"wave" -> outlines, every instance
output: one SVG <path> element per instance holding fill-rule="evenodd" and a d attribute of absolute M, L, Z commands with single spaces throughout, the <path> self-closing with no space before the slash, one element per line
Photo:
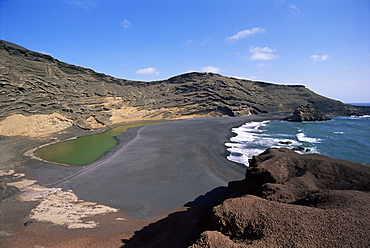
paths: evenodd
<path fill-rule="evenodd" d="M 361 118 L 359 119 L 364 118 L 370 118 L 370 115 L 363 115 L 361 116 L 351 116 L 351 118 L 356 118 L 354 119 L 359 118 Z"/>
<path fill-rule="evenodd" d="M 296 134 L 298 140 L 302 142 L 315 143 L 321 143 L 321 139 L 319 138 L 315 138 L 307 137 L 303 132 L 299 132 L 301 133 Z"/>
<path fill-rule="evenodd" d="M 230 141 L 235 142 L 242 142 L 240 143 L 247 142 L 251 142 L 255 140 L 256 139 L 256 135 L 262 133 L 260 132 L 264 132 L 258 128 L 265 125 L 269 122 L 268 121 L 264 121 L 262 122 L 250 122 L 245 124 L 240 127 L 236 128 L 234 128 L 233 127 L 232 132 L 238 135 L 236 136 L 231 138 Z"/>
<path fill-rule="evenodd" d="M 360 116 L 354 115 L 350 115 L 352 116 L 342 116 L 337 118 L 346 119 L 363 119 L 370 118 L 370 115 L 364 115 Z"/>
<path fill-rule="evenodd" d="M 230 154 L 227 158 L 228 160 L 248 166 L 249 164 L 248 160 L 254 156 L 259 154 L 263 152 L 265 150 L 263 149 L 243 149 L 231 148 L 227 150 L 231 153 Z"/>
<path fill-rule="evenodd" d="M 284 147 L 292 149 L 297 148 L 303 153 L 317 153 L 337 158 L 356 162 L 369 164 L 369 155 L 365 152 L 357 152 L 369 148 L 370 132 L 369 117 L 354 118 L 348 117 L 334 117 L 331 122 L 296 123 L 280 121 L 260 122 L 247 123 L 239 128 L 232 129 L 237 135 L 224 145 L 230 153 L 227 158 L 231 161 L 248 166 L 248 160 L 254 156 L 259 154 L 268 148 L 279 148 Z"/>
<path fill-rule="evenodd" d="M 265 121 L 263 122 L 253 122 L 247 123 L 237 128 L 233 128 L 232 131 L 237 136 L 230 138 L 230 142 L 224 144 L 230 153 L 227 157 L 228 160 L 248 166 L 249 164 L 248 160 L 252 158 L 253 156 L 258 155 L 268 148 L 279 148 L 283 147 L 292 149 L 298 147 L 304 147 L 303 152 L 301 151 L 298 153 L 317 153 L 317 148 L 312 144 L 319 143 L 322 139 L 307 137 L 300 128 L 297 133 L 297 129 L 293 128 L 290 133 L 285 133 L 286 129 L 278 131 L 273 128 L 277 127 L 268 128 L 270 127 L 269 121 Z M 274 125 L 278 124 L 276 121 Z"/>

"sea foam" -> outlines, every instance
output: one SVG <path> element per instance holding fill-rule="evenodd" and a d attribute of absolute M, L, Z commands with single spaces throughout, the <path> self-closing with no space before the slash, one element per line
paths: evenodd
<path fill-rule="evenodd" d="M 307 137 L 300 128 L 297 133 L 297 128 L 292 128 L 290 133 L 284 133 L 280 131 L 287 131 L 285 127 L 286 121 L 285 123 L 273 122 L 275 126 L 270 128 L 270 121 L 265 121 L 261 122 L 250 122 L 245 124 L 240 127 L 231 129 L 237 135 L 231 138 L 229 143 L 224 143 L 230 153 L 227 158 L 228 160 L 248 166 L 249 164 L 248 160 L 254 156 L 258 155 L 268 148 L 280 148 L 278 147 L 294 148 L 302 145 L 308 153 L 316 153 L 317 151 L 313 144 L 321 142 L 321 139 Z M 279 127 L 283 127 L 283 130 L 280 130 Z"/>
<path fill-rule="evenodd" d="M 301 132 L 296 135 L 298 140 L 302 142 L 315 143 L 320 143 L 321 141 L 321 139 L 319 138 L 312 138 L 308 137 L 302 132 Z"/>
<path fill-rule="evenodd" d="M 332 121 L 299 123 L 276 120 L 268 122 L 252 122 L 231 130 L 236 134 L 226 145 L 227 149 L 230 153 L 227 158 L 232 161 L 238 163 L 248 166 L 248 160 L 254 156 L 259 154 L 268 148 L 282 147 L 291 148 L 298 148 L 303 151 L 298 153 L 318 153 L 324 155 L 355 162 L 370 164 L 370 158 L 367 152 L 358 152 L 370 150 L 370 118 L 361 116 L 363 117 L 333 117 Z"/>

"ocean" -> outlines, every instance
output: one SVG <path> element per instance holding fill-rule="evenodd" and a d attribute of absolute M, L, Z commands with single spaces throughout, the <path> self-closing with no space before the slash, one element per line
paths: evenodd
<path fill-rule="evenodd" d="M 332 121 L 314 122 L 306 122 L 300 123 L 277 120 L 247 123 L 239 127 L 231 129 L 237 135 L 233 137 L 225 145 L 230 153 L 227 158 L 232 161 L 248 166 L 248 159 L 255 155 L 262 153 L 265 149 L 273 147 L 301 148 L 300 153 L 316 153 L 336 158 L 354 162 L 370 164 L 370 116 L 362 116 L 360 117 L 332 117 Z"/>

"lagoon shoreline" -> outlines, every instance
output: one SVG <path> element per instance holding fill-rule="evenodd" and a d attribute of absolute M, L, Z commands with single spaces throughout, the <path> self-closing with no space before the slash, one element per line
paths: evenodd
<path fill-rule="evenodd" d="M 97 161 L 87 166 L 75 167 L 59 165 L 24 156 L 17 162 L 15 170 L 26 174 L 26 178 L 35 179 L 39 185 L 62 188 L 64 190 L 72 190 L 81 200 L 98 203 L 119 209 L 119 213 L 125 217 L 125 223 L 117 225 L 111 224 L 111 228 L 115 229 L 113 237 L 118 237 L 121 231 L 123 238 L 130 238 L 134 233 L 150 223 L 156 222 L 172 213 L 180 212 L 189 207 L 193 209 L 192 214 L 202 212 L 194 209 L 204 209 L 210 206 L 213 202 L 223 191 L 229 181 L 243 179 L 246 167 L 227 160 L 227 151 L 224 145 L 232 137 L 231 128 L 239 126 L 247 122 L 280 119 L 284 119 L 284 114 L 239 117 L 221 117 L 188 119 L 134 128 L 118 136 L 119 144 Z M 15 217 L 14 207 L 8 209 L 4 204 L 17 205 L 15 197 L 1 203 L 4 223 Z M 17 235 L 20 242 L 28 236 L 23 226 L 14 227 L 15 223 L 6 224 L 20 231 Z M 93 230 L 78 229 L 80 234 L 76 239 L 90 235 Z M 37 222 L 30 227 L 37 229 L 52 224 L 47 222 Z M 70 230 L 58 225 L 62 231 L 56 236 L 70 235 Z M 102 221 L 100 226 L 94 229 L 106 228 L 109 223 Z M 108 220 L 115 213 L 105 215 Z M 50 232 L 47 236 L 54 240 Z M 7 218 L 7 212 L 13 216 Z M 29 218 L 22 213 L 23 218 Z M 18 203 L 24 207 L 23 202 Z M 14 152 L 15 156 L 21 155 Z M 39 245 L 37 239 L 35 245 Z"/>
<path fill-rule="evenodd" d="M 260 121 L 285 118 L 279 115 L 260 115 L 262 116 L 200 118 L 190 119 L 133 128 L 116 137 L 119 141 L 117 146 L 110 150 L 100 159 L 86 166 L 76 167 L 62 166 L 46 163 L 48 169 L 38 167 L 32 170 L 40 185 L 47 186 L 60 187 L 64 190 L 72 190 L 82 199 L 118 208 L 135 218 L 144 219 L 161 215 L 156 213 L 173 211 L 199 196 L 219 186 L 226 186 L 229 181 L 240 179 L 244 177 L 246 167 L 227 160 L 228 153 L 224 144 L 233 135 L 230 129 L 250 121 Z M 118 192 L 111 192 L 111 188 L 123 188 Z M 168 200 L 169 195 L 176 196 L 176 199 Z M 152 195 L 151 199 L 145 200 L 146 195 Z M 94 185 L 90 185 L 89 181 L 94 181 Z M 153 186 L 159 188 L 159 190 L 153 190 Z M 183 200 L 182 195 L 187 195 Z M 158 200 L 165 195 L 164 199 Z M 131 205 L 134 201 L 136 206 Z"/>

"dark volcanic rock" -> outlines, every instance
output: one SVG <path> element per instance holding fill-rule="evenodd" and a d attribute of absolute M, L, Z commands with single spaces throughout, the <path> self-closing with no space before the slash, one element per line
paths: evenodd
<path fill-rule="evenodd" d="M 292 144 L 292 141 L 279 141 L 279 144 L 283 144 L 287 145 Z"/>
<path fill-rule="evenodd" d="M 320 208 L 311 207 L 289 204 L 285 204 L 249 195 L 243 197 L 227 199 L 212 210 L 212 217 L 208 224 L 213 231 L 206 231 L 202 233 L 200 238 L 191 248 L 210 247 L 329 247 L 369 247 L 369 233 L 370 229 L 368 223 L 370 219 L 368 207 L 370 198 L 369 193 L 357 191 L 343 191 L 336 196 L 347 202 L 346 207 Z"/>
<path fill-rule="evenodd" d="M 316 110 L 313 105 L 308 104 L 310 105 L 303 105 L 294 111 L 292 116 L 287 118 L 288 121 L 298 122 L 309 121 L 320 121 L 331 120 L 331 118 Z"/>
<path fill-rule="evenodd" d="M 20 191 L 19 190 L 19 189 L 13 186 L 10 186 L 8 185 L 0 179 L 0 200 L 2 200 Z"/>
<path fill-rule="evenodd" d="M 203 222 L 203 230 L 213 230 L 204 232 L 198 240 L 192 247 L 320 247 L 369 247 L 370 243 L 370 181 L 370 166 L 365 164 L 353 163 L 316 154 L 298 154 L 289 149 L 281 148 L 277 149 L 269 149 L 250 160 L 250 166 L 247 170 L 245 180 L 230 183 L 228 189 L 228 195 L 226 199 L 210 211 Z"/>
<path fill-rule="evenodd" d="M 301 85 L 279 85 L 232 78 L 210 73 L 189 73 L 173 77 L 163 81 L 147 82 L 139 82 L 119 79 L 93 71 L 89 69 L 68 64 L 55 59 L 48 55 L 37 53 L 7 42 L 0 41 L 0 122 L 10 115 L 21 114 L 27 116 L 57 113 L 70 120 L 76 125 L 86 129 L 108 125 L 129 120 L 173 118 L 184 116 L 240 116 L 254 114 L 272 113 L 282 111 L 291 111 L 301 105 L 311 104 L 318 110 L 326 114 L 335 115 L 347 115 L 367 111 L 365 107 L 360 109 L 319 95 Z"/>
<path fill-rule="evenodd" d="M 246 173 L 246 178 L 242 181 L 229 183 L 229 191 L 232 195 L 236 193 L 240 195 L 251 194 L 269 199 L 287 203 L 294 202 L 304 198 L 311 193 L 323 190 L 353 190 L 370 191 L 370 166 L 353 162 L 346 161 L 317 154 L 299 154 L 290 149 L 282 148 L 277 149 L 268 149 L 258 156 L 254 156 L 249 162 L 249 166 Z"/>

